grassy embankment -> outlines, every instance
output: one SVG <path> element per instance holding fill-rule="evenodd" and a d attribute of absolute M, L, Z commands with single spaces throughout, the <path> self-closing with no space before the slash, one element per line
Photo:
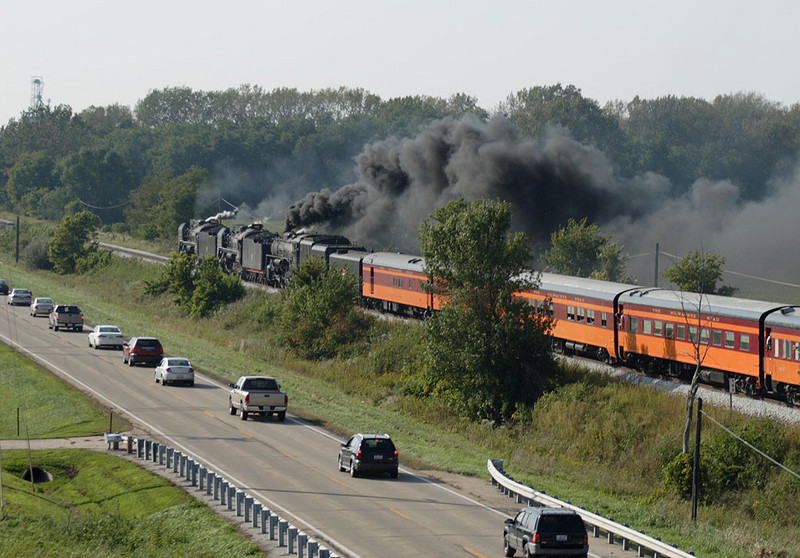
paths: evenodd
<path fill-rule="evenodd" d="M 128 461 L 105 453 L 74 449 L 52 450 L 5 450 L 1 449 L 2 509 L 0 513 L 0 557 L 127 556 L 167 557 L 172 556 L 263 556 L 261 550 L 220 517 L 176 486 Z M 110 423 L 108 413 L 85 396 L 4 345 L 0 347 L 0 438 L 45 438 L 94 435 L 106 431 Z M 22 476 L 33 465 L 53 475 L 51 481 L 32 484 Z M 118 416 L 113 423 L 115 430 L 128 428 L 125 420 Z M 17 412 L 20 416 L 18 437 Z"/>
<path fill-rule="evenodd" d="M 700 507 L 698 523 L 691 523 L 689 502 L 663 485 L 663 468 L 679 450 L 684 401 L 648 389 L 619 384 L 595 375 L 576 375 L 576 380 L 540 402 L 529 415 L 506 427 L 472 423 L 450 416 L 439 402 L 410 396 L 422 338 L 419 324 L 376 324 L 370 336 L 346 358 L 314 363 L 294 359 L 279 347 L 272 323 L 274 305 L 266 294 L 255 292 L 209 319 L 189 320 L 164 299 L 151 300 L 142 294 L 143 280 L 157 276 L 158 266 L 116 259 L 111 266 L 91 277 L 57 277 L 44 273 L 31 273 L 18 266 L 0 264 L 0 270 L 14 284 L 24 284 L 36 292 L 81 305 L 89 321 L 118 323 L 126 335 L 149 334 L 160 336 L 168 354 L 189 354 L 198 370 L 227 381 L 245 373 L 259 372 L 277 374 L 292 400 L 292 410 L 343 435 L 359 430 L 389 431 L 401 446 L 405 464 L 486 477 L 486 459 L 503 458 L 507 470 L 522 482 L 695 552 L 700 557 L 800 556 L 800 533 L 797 480 L 776 474 L 757 489 L 738 490 Z M 706 410 L 731 426 L 752 421 L 746 417 L 728 416 L 727 409 Z M 800 433 L 795 429 L 784 430 L 790 447 L 800 448 Z"/>

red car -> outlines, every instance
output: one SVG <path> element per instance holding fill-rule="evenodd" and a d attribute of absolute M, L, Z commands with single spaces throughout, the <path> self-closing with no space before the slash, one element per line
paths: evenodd
<path fill-rule="evenodd" d="M 157 365 L 161 360 L 163 356 L 163 348 L 159 340 L 154 337 L 134 337 L 123 344 L 123 362 L 133 366 L 138 363 L 147 363 L 153 365 Z"/>

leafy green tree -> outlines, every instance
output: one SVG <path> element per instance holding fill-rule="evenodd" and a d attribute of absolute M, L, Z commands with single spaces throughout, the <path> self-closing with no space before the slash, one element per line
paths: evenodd
<path fill-rule="evenodd" d="M 97 251 L 96 246 L 88 245 L 89 242 L 96 240 L 99 221 L 96 215 L 88 211 L 83 211 L 77 214 L 65 216 L 56 230 L 48 248 L 48 258 L 52 262 L 54 270 L 60 274 L 67 274 L 76 272 L 81 266 L 81 262 L 93 257 L 92 253 Z"/>
<path fill-rule="evenodd" d="M 304 358 L 315 359 L 330 358 L 340 353 L 355 340 L 361 337 L 368 327 L 368 319 L 357 308 L 359 288 L 358 278 L 335 267 L 327 267 L 323 258 L 312 258 L 298 269 L 294 276 L 294 283 L 282 293 L 284 300 L 280 317 L 281 336 L 292 352 Z"/>
<path fill-rule="evenodd" d="M 162 274 L 156 280 L 145 282 L 145 292 L 153 297 L 166 292 L 174 296 L 174 303 L 194 317 L 199 318 L 207 316 L 223 305 L 242 298 L 246 291 L 237 276 L 225 274 L 215 257 L 208 256 L 198 261 L 196 255 L 182 254 L 172 254 Z"/>
<path fill-rule="evenodd" d="M 129 198 L 133 185 L 131 173 L 124 160 L 115 152 L 105 149 L 86 149 L 68 157 L 62 163 L 62 182 L 74 199 L 83 206 L 91 208 L 106 224 L 121 220 L 124 205 Z"/>
<path fill-rule="evenodd" d="M 602 110 L 597 102 L 582 95 L 581 90 L 572 85 L 564 87 L 560 84 L 552 86 L 539 86 L 521 90 L 510 96 L 500 106 L 500 111 L 507 115 L 510 121 L 532 137 L 541 138 L 549 127 L 558 126 L 565 127 L 576 141 L 594 145 L 602 149 L 613 153 L 616 146 L 623 142 L 623 135 L 620 129 L 618 120 L 612 115 Z"/>
<path fill-rule="evenodd" d="M 200 261 L 193 275 L 193 291 L 189 305 L 189 312 L 192 317 L 204 317 L 210 314 L 223 305 L 234 301 L 244 296 L 245 290 L 237 276 L 225 274 L 218 260 L 207 256 Z"/>
<path fill-rule="evenodd" d="M 193 168 L 188 172 L 176 177 L 168 169 L 150 177 L 138 188 L 132 192 L 130 204 L 124 210 L 127 225 L 132 232 L 148 240 L 157 238 L 174 239 L 179 224 L 190 220 L 194 215 L 194 209 L 199 187 L 208 178 L 208 170 L 197 168 Z"/>
<path fill-rule="evenodd" d="M 676 285 L 679 290 L 704 294 L 716 294 L 726 296 L 731 296 L 736 292 L 736 288 L 718 284 L 722 279 L 725 260 L 724 256 L 713 254 L 704 254 L 700 251 L 694 251 L 674 264 L 663 273 L 664 277 Z"/>
<path fill-rule="evenodd" d="M 52 157 L 43 152 L 32 152 L 22 154 L 16 161 L 9 171 L 6 186 L 6 195 L 13 208 L 27 215 L 42 216 L 39 211 L 38 203 L 45 194 L 55 189 L 60 183 L 55 163 Z"/>
<path fill-rule="evenodd" d="M 618 244 L 611 242 L 612 235 L 602 235 L 597 224 L 588 224 L 586 217 L 579 221 L 569 219 L 567 226 L 551 233 L 551 248 L 542 255 L 542 262 L 555 272 L 572 276 L 587 277 L 611 281 L 623 281 L 627 279 L 625 271 L 629 257 Z"/>
<path fill-rule="evenodd" d="M 421 224 L 420 236 L 426 271 L 434 280 L 429 288 L 443 300 L 443 309 L 426 322 L 430 376 L 433 394 L 446 398 L 460 411 L 474 419 L 507 420 L 519 407 L 532 405 L 549 385 L 554 368 L 547 333 L 552 325 L 551 318 L 533 315 L 525 301 L 514 295 L 521 290 L 534 288 L 537 281 L 526 271 L 530 256 L 525 234 L 509 234 L 511 210 L 507 202 L 482 200 L 467 204 L 462 198 L 436 210 L 433 219 Z"/>

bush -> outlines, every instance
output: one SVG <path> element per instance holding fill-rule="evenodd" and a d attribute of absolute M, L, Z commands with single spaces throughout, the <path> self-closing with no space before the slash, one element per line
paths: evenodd
<path fill-rule="evenodd" d="M 53 265 L 48 256 L 48 241 L 42 238 L 38 238 L 27 244 L 23 250 L 21 255 L 23 262 L 33 269 L 44 270 L 53 270 Z"/>

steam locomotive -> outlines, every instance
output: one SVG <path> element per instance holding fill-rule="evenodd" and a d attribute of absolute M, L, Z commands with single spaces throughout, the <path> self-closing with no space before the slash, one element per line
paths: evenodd
<path fill-rule="evenodd" d="M 647 373 L 690 379 L 699 367 L 701 381 L 753 396 L 769 396 L 785 400 L 792 405 L 800 405 L 800 317 L 793 305 L 640 286 L 544 273 L 537 275 L 539 288 L 517 293 L 535 312 L 553 317 L 552 339 L 556 350 L 629 366 Z M 227 272 L 237 274 L 244 280 L 282 288 L 291 280 L 291 271 L 312 257 L 322 257 L 329 264 L 357 277 L 361 285 L 361 301 L 364 307 L 421 318 L 441 308 L 441 301 L 424 287 L 432 278 L 426 274 L 421 256 L 386 252 L 368 252 L 341 236 L 289 232 L 281 234 L 268 232 L 259 225 L 226 227 L 213 218 L 179 226 L 179 251 L 218 258 Z"/>

